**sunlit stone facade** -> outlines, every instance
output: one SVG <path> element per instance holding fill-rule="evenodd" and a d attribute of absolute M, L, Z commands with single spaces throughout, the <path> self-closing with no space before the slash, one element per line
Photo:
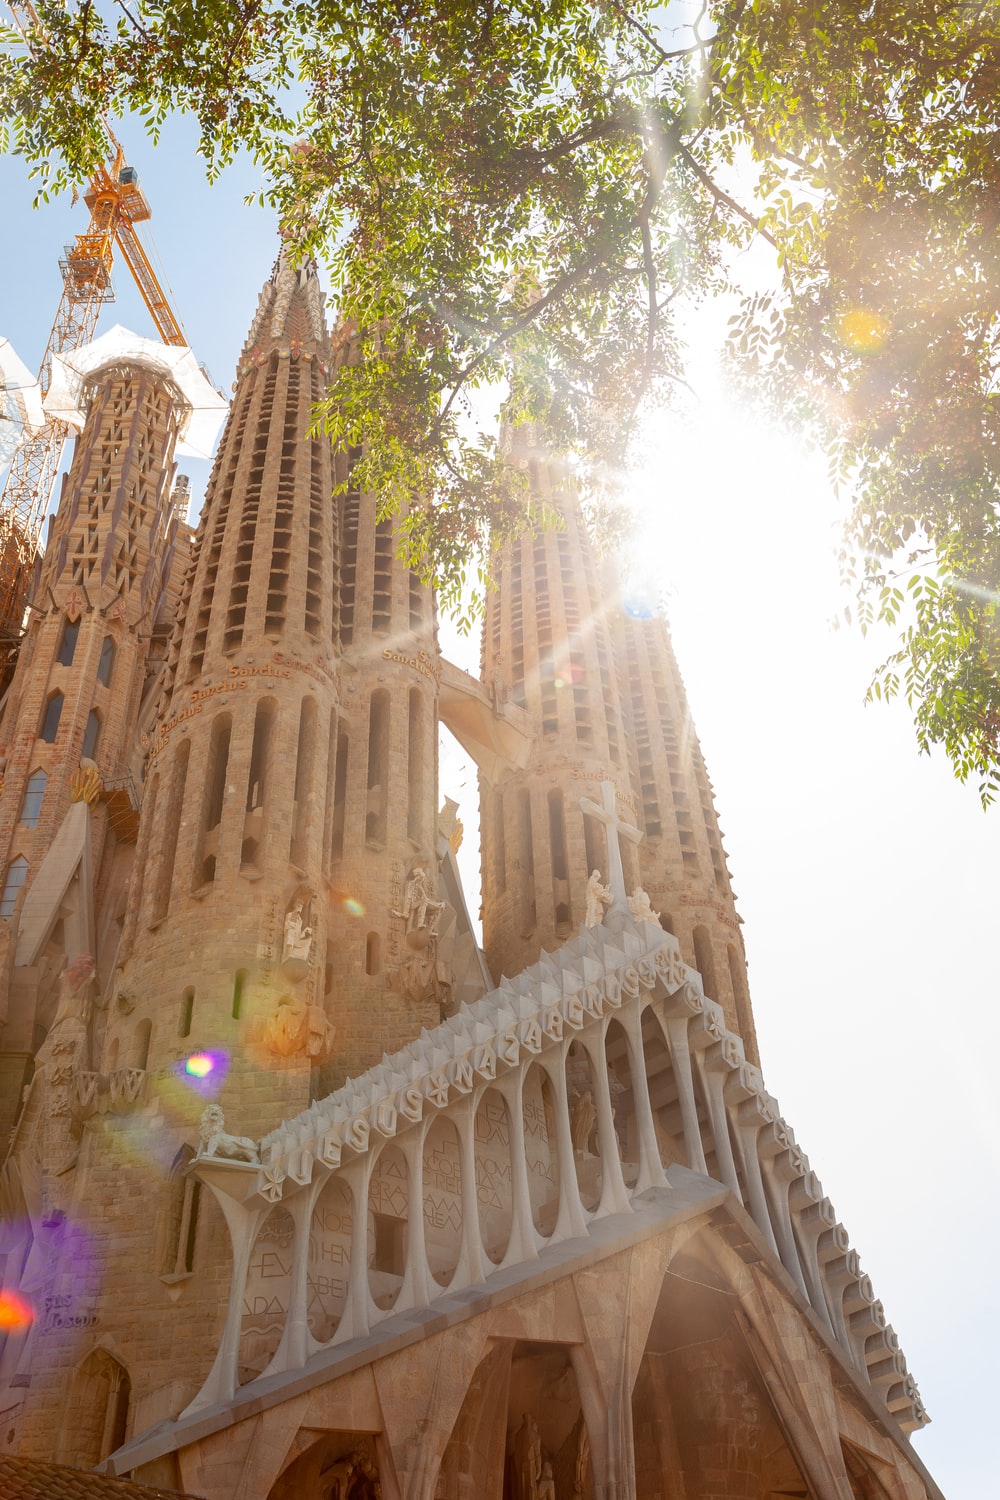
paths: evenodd
<path fill-rule="evenodd" d="M 523 432 L 509 454 L 562 524 L 509 547 L 487 607 L 480 679 L 441 659 L 432 597 L 398 561 L 392 525 L 351 481 L 353 459 L 309 432 L 310 412 L 338 359 L 356 357 L 345 333 L 329 336 L 316 274 L 280 259 L 264 290 L 238 367 L 234 399 L 196 533 L 187 532 L 170 495 L 184 401 L 147 365 L 101 371 L 35 588 L 31 623 L 2 719 L 4 1107 L 14 1128 L 0 1195 L 5 1336 L 0 1356 L 0 1449 L 219 1500 L 752 1500 L 781 1494 L 835 1500 L 938 1496 L 905 1436 L 927 1420 L 895 1335 L 837 1215 L 759 1071 L 740 931 L 713 799 L 664 622 L 629 617 L 590 548 L 566 473 Z M 436 785 L 438 724 L 447 723 L 479 765 L 484 953 L 477 948 L 457 869 L 460 824 Z"/>

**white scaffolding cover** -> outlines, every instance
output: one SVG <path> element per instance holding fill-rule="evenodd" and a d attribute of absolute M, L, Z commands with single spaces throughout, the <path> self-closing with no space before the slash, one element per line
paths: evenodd
<path fill-rule="evenodd" d="M 32 432 L 44 426 L 45 416 L 42 408 L 41 391 L 36 379 L 16 354 L 7 338 L 0 336 L 0 470 L 4 467 L 13 456 L 23 431 Z"/>
<path fill-rule="evenodd" d="M 228 407 L 228 401 L 213 388 L 199 366 L 190 348 L 171 346 L 137 335 L 117 324 L 105 334 L 77 350 L 53 356 L 50 388 L 43 403 L 46 413 L 78 430 L 82 429 L 86 415 L 83 394 L 84 383 L 100 369 L 110 364 L 136 364 L 168 374 L 190 409 L 182 419 L 177 454 L 209 459 Z"/>

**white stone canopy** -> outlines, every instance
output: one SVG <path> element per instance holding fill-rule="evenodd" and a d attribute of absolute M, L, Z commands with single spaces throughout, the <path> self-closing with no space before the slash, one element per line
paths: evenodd
<path fill-rule="evenodd" d="M 212 387 L 190 348 L 183 346 L 169 346 L 136 334 L 117 324 L 106 334 L 77 350 L 53 356 L 51 385 L 44 401 L 44 408 L 49 417 L 60 420 L 77 430 L 82 430 L 85 418 L 84 388 L 89 377 L 107 365 L 125 363 L 141 365 L 168 375 L 187 403 L 188 411 L 182 417 L 178 455 L 209 459 L 228 406 L 227 400 Z"/>

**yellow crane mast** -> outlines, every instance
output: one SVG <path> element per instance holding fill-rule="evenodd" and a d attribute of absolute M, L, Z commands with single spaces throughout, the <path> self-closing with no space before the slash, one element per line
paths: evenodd
<path fill-rule="evenodd" d="M 44 397 L 50 386 L 53 355 L 76 349 L 92 340 L 102 305 L 114 298 L 111 280 L 114 247 L 117 243 L 161 338 L 166 344 L 183 345 L 188 342 L 134 228 L 152 215 L 134 169 L 126 164 L 123 150 L 105 119 L 109 158 L 94 171 L 83 199 L 90 213 L 89 227 L 67 247 L 59 265 L 63 275 L 63 290 L 40 367 L 38 380 Z M 5 677 L 15 661 L 21 637 L 26 595 L 43 525 L 58 472 L 68 429 L 63 422 L 49 419 L 33 436 L 26 436 L 13 458 L 0 500 L 0 678 Z M 29 46 L 44 33 L 31 0 L 6 0 L 13 19 Z"/>

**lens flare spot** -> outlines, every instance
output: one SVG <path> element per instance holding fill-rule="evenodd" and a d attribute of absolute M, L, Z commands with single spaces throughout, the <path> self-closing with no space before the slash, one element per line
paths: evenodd
<path fill-rule="evenodd" d="M 837 326 L 840 339 L 847 348 L 858 353 L 872 353 L 882 347 L 890 331 L 889 325 L 876 313 L 868 309 L 857 307 L 848 310 L 840 315 L 837 321 Z"/>
<path fill-rule="evenodd" d="M 20 1332 L 29 1327 L 34 1320 L 34 1311 L 30 1304 L 15 1291 L 0 1292 L 0 1331 L 7 1334 Z"/>
<path fill-rule="evenodd" d="M 365 908 L 362 902 L 355 898 L 346 898 L 343 903 L 344 910 L 348 915 L 359 917 L 364 916 L 365 912 Z"/>
<path fill-rule="evenodd" d="M 214 1071 L 216 1064 L 215 1058 L 209 1053 L 196 1053 L 189 1056 L 185 1061 L 184 1068 L 186 1073 L 198 1079 L 205 1079 Z"/>

